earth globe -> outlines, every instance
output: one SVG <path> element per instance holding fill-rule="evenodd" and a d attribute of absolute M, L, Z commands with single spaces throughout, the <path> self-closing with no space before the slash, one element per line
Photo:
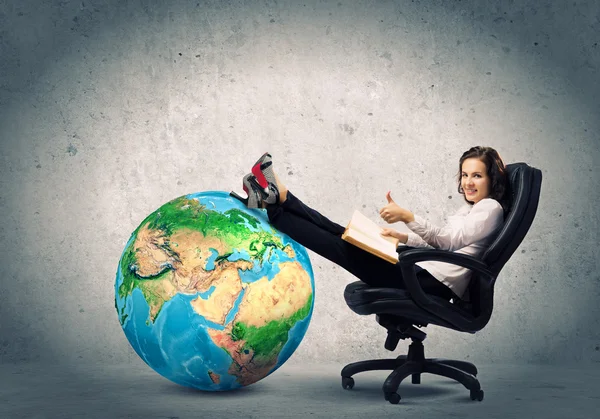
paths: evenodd
<path fill-rule="evenodd" d="M 175 383 L 205 391 L 223 391 L 239 388 L 259 381 L 272 373 L 285 363 L 298 347 L 308 328 L 314 306 L 314 278 L 311 264 L 305 248 L 270 225 L 265 209 L 248 209 L 238 200 L 221 191 L 209 191 L 179 197 L 163 205 L 143 220 L 131 236 L 120 258 L 115 281 L 115 306 L 121 326 L 129 343 L 142 360 L 156 372 Z"/>

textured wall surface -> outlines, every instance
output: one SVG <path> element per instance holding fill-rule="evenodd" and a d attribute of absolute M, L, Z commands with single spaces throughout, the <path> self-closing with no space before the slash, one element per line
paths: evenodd
<path fill-rule="evenodd" d="M 117 264 L 126 241 L 145 216 L 176 196 L 207 190 L 241 191 L 241 178 L 264 151 L 272 151 L 277 172 L 299 198 L 343 225 L 356 207 L 375 220 L 389 190 L 398 203 L 439 224 L 463 202 L 454 185 L 459 156 L 472 145 L 493 145 L 507 162 L 524 161 L 543 170 L 544 181 L 538 213 L 531 231 L 498 278 L 494 316 L 486 328 L 473 336 L 428 326 L 427 354 L 496 362 L 600 362 L 600 305 L 599 225 L 600 77 L 600 6 L 594 1 L 267 1 L 11 1 L 0 2 L 0 362 L 139 362 L 120 327 L 114 307 L 114 283 Z M 289 362 L 343 362 L 388 354 L 383 347 L 385 332 L 372 317 L 357 316 L 344 304 L 343 289 L 354 277 L 310 251 L 317 289 L 315 311 L 305 339 Z"/>

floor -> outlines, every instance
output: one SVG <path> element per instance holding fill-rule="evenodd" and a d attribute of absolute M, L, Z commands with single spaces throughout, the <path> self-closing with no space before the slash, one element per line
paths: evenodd
<path fill-rule="evenodd" d="M 354 376 L 356 384 L 352 390 L 344 390 L 341 385 L 340 372 L 342 365 L 285 365 L 270 376 L 255 384 L 232 392 L 215 393 L 203 392 L 179 386 L 161 377 L 144 364 L 68 366 L 29 364 L 0 364 L 0 418 L 168 418 L 173 419 L 196 418 L 385 418 L 389 417 L 434 418 L 557 418 L 595 418 L 600 407 L 600 364 L 560 367 L 548 365 L 478 365 L 480 382 L 485 394 L 483 401 L 471 401 L 468 390 L 460 384 L 445 378 L 424 374 L 419 385 L 412 385 L 409 377 L 400 385 L 399 392 L 402 398 L 396 406 L 384 400 L 381 387 L 387 375 L 385 371 L 364 372 Z"/>

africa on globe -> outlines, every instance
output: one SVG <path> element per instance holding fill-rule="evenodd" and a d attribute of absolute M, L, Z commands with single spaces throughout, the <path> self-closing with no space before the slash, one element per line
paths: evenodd
<path fill-rule="evenodd" d="M 308 328 L 314 304 L 314 281 L 312 268 L 305 248 L 270 225 L 265 210 L 247 208 L 239 201 L 220 191 L 209 191 L 179 197 L 165 204 L 144 219 L 131 236 L 123 252 L 118 266 L 115 285 L 115 305 L 122 328 L 130 344 L 143 361 L 161 375 L 178 384 L 203 390 L 218 391 L 234 389 L 257 382 L 278 369 L 296 350 Z"/>

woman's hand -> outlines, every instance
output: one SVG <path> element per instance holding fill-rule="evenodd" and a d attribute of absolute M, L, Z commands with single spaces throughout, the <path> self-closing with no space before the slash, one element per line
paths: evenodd
<path fill-rule="evenodd" d="M 406 223 L 414 221 L 414 214 L 408 210 L 402 208 L 395 203 L 391 197 L 391 193 L 389 190 L 385 197 L 389 203 L 380 210 L 380 214 L 381 218 L 388 223 L 394 223 L 400 221 Z"/>
<path fill-rule="evenodd" d="M 383 236 L 390 236 L 395 238 L 399 241 L 395 244 L 397 245 L 400 243 L 406 244 L 408 238 L 408 234 L 399 232 L 395 230 L 387 228 L 384 228 L 380 234 Z"/>

